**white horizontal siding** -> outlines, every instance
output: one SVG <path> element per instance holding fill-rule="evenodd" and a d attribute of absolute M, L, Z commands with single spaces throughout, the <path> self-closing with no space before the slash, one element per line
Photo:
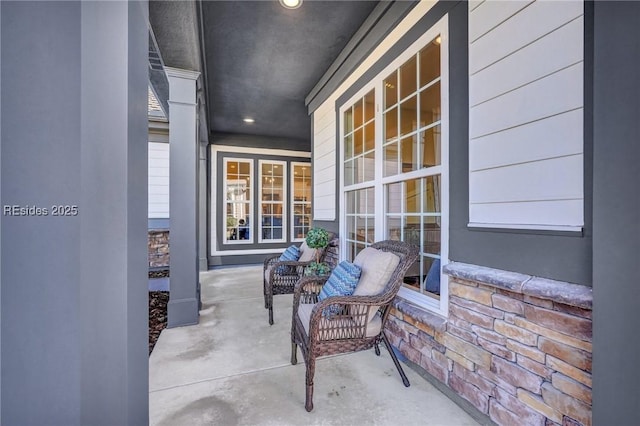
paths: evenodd
<path fill-rule="evenodd" d="M 148 161 L 149 161 L 148 172 L 148 218 L 169 218 L 169 143 L 163 143 L 149 142 Z"/>
<path fill-rule="evenodd" d="M 477 225 L 547 229 L 558 227 L 576 228 L 584 225 L 584 137 L 583 133 L 584 79 L 584 9 L 582 1 L 503 1 L 487 0 L 471 10 L 469 20 L 469 201 L 470 224 Z"/>
<path fill-rule="evenodd" d="M 583 153 L 583 110 L 582 108 L 537 121 L 479 138 L 471 140 L 469 146 L 470 172 L 485 169 Z"/>
<path fill-rule="evenodd" d="M 583 15 L 583 2 L 578 0 L 560 1 L 542 1 L 538 0 L 496 27 L 492 30 L 471 44 L 472 48 L 469 53 L 469 69 L 471 75 L 524 47 L 578 17 Z M 485 3 L 494 3 L 493 7 L 500 8 L 509 7 L 510 1 L 488 0 Z M 471 13 L 469 19 L 470 28 L 476 24 L 472 23 L 485 5 L 483 4 Z M 499 19 L 489 16 L 482 19 L 490 19 L 489 26 L 499 23 Z"/>
<path fill-rule="evenodd" d="M 581 63 L 560 71 L 496 98 L 471 108 L 470 113 L 470 138 L 472 139 L 545 118 L 583 107 L 583 67 Z"/>
<path fill-rule="evenodd" d="M 583 154 L 569 156 L 478 171 L 470 173 L 470 203 L 524 202 L 533 201 L 569 199 L 581 199 L 583 195 L 583 187 L 582 170 L 584 165 Z"/>
<path fill-rule="evenodd" d="M 335 110 L 331 102 L 327 101 L 313 113 L 314 127 L 314 143 L 313 150 L 314 172 L 313 181 L 314 187 L 313 216 L 314 220 L 336 220 L 335 211 L 336 207 L 335 198 L 336 170 L 335 158 L 336 142 L 336 127 Z"/>
<path fill-rule="evenodd" d="M 500 3 L 496 1 L 489 0 L 473 7 L 473 2 L 469 2 L 470 11 L 474 12 L 474 19 L 469 21 L 469 40 L 473 42 L 524 8 L 532 3 L 532 0 L 512 0 Z"/>
<path fill-rule="evenodd" d="M 531 44 L 470 77 L 470 91 L 469 95 L 470 105 L 473 106 L 523 86 L 531 82 L 549 75 L 583 60 L 583 18 L 581 17 L 563 26 Z"/>

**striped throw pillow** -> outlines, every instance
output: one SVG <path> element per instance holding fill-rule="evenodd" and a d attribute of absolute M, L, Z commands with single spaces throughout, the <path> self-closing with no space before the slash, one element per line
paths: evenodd
<path fill-rule="evenodd" d="M 300 250 L 296 245 L 291 245 L 285 250 L 279 258 L 279 261 L 297 261 L 301 255 Z M 277 266 L 276 273 L 283 275 L 293 273 L 291 270 L 293 268 L 290 266 Z"/>
<path fill-rule="evenodd" d="M 321 301 L 331 296 L 347 296 L 352 294 L 358 283 L 361 273 L 361 268 L 358 266 L 346 261 L 342 261 L 333 271 L 327 281 L 324 285 L 317 299 Z M 323 316 L 330 317 L 339 313 L 341 308 L 340 305 L 331 305 L 323 310 Z"/>

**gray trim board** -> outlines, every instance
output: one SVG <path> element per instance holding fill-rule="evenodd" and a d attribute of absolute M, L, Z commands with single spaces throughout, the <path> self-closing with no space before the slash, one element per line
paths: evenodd
<path fill-rule="evenodd" d="M 169 230 L 170 228 L 170 219 L 168 218 L 148 218 L 148 226 L 147 226 L 149 230 Z"/>
<path fill-rule="evenodd" d="M 640 369 L 637 364 L 637 356 L 640 346 L 636 337 L 640 323 L 638 269 L 640 255 L 640 193 L 638 186 L 640 179 L 640 119 L 640 82 L 637 71 L 640 66 L 640 39 L 638 27 L 640 20 L 640 3 L 625 1 L 599 1 L 594 3 L 594 119 L 593 123 L 594 157 L 593 250 L 593 284 L 594 298 L 593 321 L 593 425 L 625 425 L 640 424 L 640 413 L 638 405 L 638 384 L 640 380 Z"/>

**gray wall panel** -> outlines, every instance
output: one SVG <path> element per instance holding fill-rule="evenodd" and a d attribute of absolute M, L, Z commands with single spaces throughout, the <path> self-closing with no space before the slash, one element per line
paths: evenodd
<path fill-rule="evenodd" d="M 637 364 L 637 355 L 640 349 L 637 336 L 640 319 L 638 304 L 640 293 L 637 270 L 640 259 L 640 166 L 640 81 L 637 76 L 640 65 L 640 39 L 638 31 L 640 19 L 640 3 L 624 1 L 613 2 L 595 2 L 594 27 L 594 203 L 593 288 L 594 294 L 593 425 L 625 425 L 640 424 L 640 412 L 638 408 L 638 384 L 640 380 L 640 370 Z"/>
<path fill-rule="evenodd" d="M 2 216 L 2 322 L 2 416 L 0 424 L 17 424 L 146 424 L 148 420 L 148 381 L 146 244 L 147 154 L 146 98 L 147 78 L 147 31 L 146 2 L 125 3 L 65 2 L 2 2 L 2 168 L 2 205 L 27 205 L 50 209 L 48 216 Z M 52 215 L 52 205 L 78 205 L 78 216 L 57 217 Z"/>

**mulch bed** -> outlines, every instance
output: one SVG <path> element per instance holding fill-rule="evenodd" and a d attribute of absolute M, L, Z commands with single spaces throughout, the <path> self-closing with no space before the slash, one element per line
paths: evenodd
<path fill-rule="evenodd" d="M 151 353 L 161 332 L 167 325 L 167 304 L 169 300 L 169 292 L 163 291 L 149 291 L 149 356 Z"/>
<path fill-rule="evenodd" d="M 169 291 L 149 291 L 149 355 L 151 354 L 161 332 L 167 325 L 167 306 L 169 299 Z M 166 269 L 161 270 L 149 271 L 148 275 L 149 279 L 156 278 L 164 278 L 170 276 L 170 271 Z"/>

